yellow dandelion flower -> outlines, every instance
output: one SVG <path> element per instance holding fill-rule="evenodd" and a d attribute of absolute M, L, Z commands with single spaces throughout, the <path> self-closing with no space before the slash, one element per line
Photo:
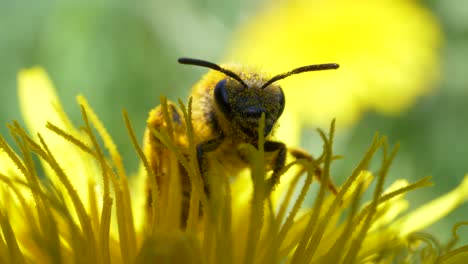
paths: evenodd
<path fill-rule="evenodd" d="M 153 188 L 151 214 L 145 216 L 148 195 L 142 185 L 153 173 L 125 114 L 124 119 L 130 135 L 130 140 L 142 162 L 139 174 L 129 182 L 119 153 L 110 136 L 84 98 L 77 97 L 84 117 L 82 128 L 78 130 L 69 122 L 62 110 L 49 79 L 41 68 L 21 72 L 19 76 L 23 110 L 31 135 L 16 122 L 9 126 L 16 147 L 9 146 L 4 137 L 0 139 L 0 263 L 389 263 L 393 262 L 454 263 L 467 258 L 468 246 L 454 247 L 458 228 L 466 223 L 461 222 L 454 227 L 454 240 L 446 248 L 421 230 L 433 223 L 467 199 L 468 195 L 468 176 L 456 189 L 418 209 L 404 215 L 409 203 L 403 196 L 409 191 L 430 185 L 428 177 L 412 184 L 402 179 L 384 189 L 385 178 L 399 147 L 390 148 L 385 137 L 375 135 L 369 148 L 336 195 L 328 194 L 325 184 L 320 185 L 313 204 L 305 205 L 305 198 L 313 181 L 313 173 L 318 165 L 324 166 L 323 182 L 327 181 L 334 156 L 333 151 L 334 121 L 327 133 L 319 131 L 324 144 L 321 164 L 300 161 L 290 167 L 291 180 L 282 182 L 272 195 L 267 195 L 264 165 L 263 137 L 259 136 L 259 148 L 249 145 L 242 146 L 252 167 L 249 172 L 230 181 L 220 168 L 208 173 L 218 176 L 213 179 L 219 188 L 213 189 L 208 198 L 205 194 L 196 169 L 188 171 L 192 186 L 189 214 L 186 227 L 180 224 L 183 196 L 176 189 L 181 188 L 180 181 L 172 180 L 165 182 L 149 181 Z M 166 172 L 170 179 L 178 177 L 179 163 L 188 168 L 197 168 L 193 150 L 187 154 L 176 145 L 168 130 L 151 131 L 168 149 L 167 157 L 171 157 Z M 366 169 L 377 151 L 383 151 L 381 165 L 376 174 Z M 186 123 L 190 128 L 191 104 L 179 103 Z M 371 201 L 361 202 L 372 181 L 376 181 Z M 34 157 L 39 159 L 44 170 L 37 169 Z M 186 135 L 189 142 L 193 140 L 192 130 L 188 129 Z M 162 111 L 168 113 L 167 103 L 163 100 Z M 68 161 L 70 157 L 76 158 L 75 163 Z M 100 146 L 98 137 L 102 139 L 104 147 Z M 300 168 L 292 173 L 293 167 Z"/>
<path fill-rule="evenodd" d="M 274 1 L 235 32 L 229 49 L 227 59 L 244 63 L 259 63 L 274 72 L 284 72 L 299 66 L 313 64 L 333 62 L 341 64 L 338 72 L 323 72 L 313 73 L 313 79 L 300 76 L 283 80 L 284 87 L 293 87 L 285 90 L 288 101 L 286 111 L 291 111 L 299 120 L 308 124 L 325 126 L 332 118 L 336 118 L 340 126 L 346 126 L 356 121 L 363 111 L 374 110 L 386 113 L 397 113 L 409 107 L 417 97 L 427 92 L 439 78 L 438 55 L 437 51 L 441 41 L 441 31 L 433 15 L 416 1 L 369 0 L 355 1 L 338 0 L 326 1 L 296 0 L 298 1 Z"/>

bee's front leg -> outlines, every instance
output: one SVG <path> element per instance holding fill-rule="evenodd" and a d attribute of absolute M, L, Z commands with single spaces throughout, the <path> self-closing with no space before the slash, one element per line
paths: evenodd
<path fill-rule="evenodd" d="M 224 140 L 224 136 L 220 136 L 217 138 L 215 138 L 201 143 L 196 146 L 197 158 L 199 169 L 204 185 L 204 190 L 207 196 L 209 196 L 210 192 L 208 183 L 204 173 L 206 173 L 208 164 L 206 163 L 205 154 L 205 153 L 214 151 L 215 150 L 219 147 Z"/>
<path fill-rule="evenodd" d="M 284 143 L 275 141 L 266 141 L 264 145 L 264 151 L 267 152 L 273 152 L 278 151 L 278 153 L 275 158 L 273 162 L 273 172 L 269 180 L 269 184 L 268 184 L 270 191 L 274 189 L 274 187 L 278 184 L 280 176 L 280 171 L 284 168 L 286 159 L 287 151 L 286 145 Z"/>
<path fill-rule="evenodd" d="M 289 148 L 289 153 L 290 151 L 291 155 L 297 159 L 304 159 L 312 162 L 315 161 L 315 160 L 312 155 L 305 151 L 301 149 L 293 148 Z M 321 167 L 317 166 L 316 165 L 315 171 L 315 175 L 319 180 L 319 181 L 323 183 L 322 174 L 323 176 L 323 171 Z M 336 187 L 331 180 L 328 180 L 327 185 L 328 188 L 332 193 L 336 195 L 338 192 Z"/>

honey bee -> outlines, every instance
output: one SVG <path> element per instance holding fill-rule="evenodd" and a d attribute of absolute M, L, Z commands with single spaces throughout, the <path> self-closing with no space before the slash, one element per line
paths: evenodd
<path fill-rule="evenodd" d="M 306 72 L 336 69 L 340 66 L 334 63 L 310 65 L 297 68 L 285 73 L 271 76 L 254 68 L 235 64 L 219 65 L 203 60 L 188 58 L 179 58 L 178 63 L 203 67 L 211 69 L 199 82 L 194 85 L 190 96 L 193 100 L 192 109 L 192 115 L 193 131 L 196 149 L 196 156 L 202 178 L 209 169 L 212 161 L 217 160 L 230 174 L 235 175 L 249 164 L 239 150 L 239 146 L 246 143 L 257 146 L 259 134 L 258 128 L 261 116 L 265 116 L 263 136 L 265 137 L 264 152 L 270 156 L 269 161 L 272 173 L 269 179 L 269 185 L 272 189 L 278 183 L 280 176 L 280 171 L 284 168 L 288 151 L 295 159 L 302 159 L 313 160 L 312 156 L 303 150 L 290 148 L 283 143 L 273 139 L 274 130 L 285 106 L 285 96 L 281 87 L 276 82 L 290 76 Z M 164 164 L 166 160 L 167 150 L 147 128 L 144 141 L 144 147 L 150 166 L 155 172 L 158 184 L 166 180 Z M 175 138 L 176 144 L 182 148 L 187 148 L 186 129 L 183 113 L 174 103 L 168 102 L 167 107 L 175 135 L 182 135 Z M 150 112 L 147 122 L 148 127 L 158 130 L 167 125 L 163 117 L 163 111 L 161 107 L 157 107 Z M 186 173 L 181 178 L 184 197 L 190 196 L 190 183 Z M 205 180 L 205 192 L 209 195 L 210 189 L 215 187 L 208 185 Z M 336 194 L 336 189 L 330 181 L 327 187 Z M 317 168 L 316 176 L 320 178 L 321 171 Z"/>

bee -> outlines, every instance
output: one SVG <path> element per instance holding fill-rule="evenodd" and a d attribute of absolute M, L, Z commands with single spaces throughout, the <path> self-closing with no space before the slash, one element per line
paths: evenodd
<path fill-rule="evenodd" d="M 300 149 L 288 148 L 283 142 L 274 140 L 273 136 L 278 120 L 282 114 L 285 106 L 285 95 L 280 85 L 275 82 L 290 76 L 306 72 L 337 69 L 340 65 L 333 63 L 310 65 L 296 68 L 288 72 L 272 76 L 252 67 L 244 66 L 235 64 L 221 65 L 202 60 L 189 58 L 181 58 L 177 60 L 181 64 L 198 66 L 212 69 L 202 79 L 193 86 L 190 96 L 193 100 L 191 113 L 198 166 L 203 179 L 210 167 L 212 161 L 217 160 L 230 174 L 235 175 L 249 165 L 239 150 L 239 146 L 246 143 L 257 146 L 259 134 L 258 128 L 261 116 L 265 116 L 264 130 L 262 132 L 265 138 L 264 148 L 265 154 L 271 156 L 268 160 L 272 174 L 268 180 L 272 189 L 279 182 L 280 172 L 285 166 L 286 159 L 288 152 L 296 159 L 314 160 L 311 155 Z M 164 164 L 167 160 L 167 150 L 147 128 L 144 141 L 144 147 L 151 169 L 155 172 L 157 183 L 167 180 L 167 172 Z M 179 136 L 174 137 L 175 143 L 182 148 L 187 148 L 186 128 L 183 114 L 174 103 L 168 102 L 167 107 L 173 126 L 174 134 Z M 147 126 L 158 130 L 167 125 L 163 117 L 163 110 L 160 106 L 150 112 L 147 122 Z M 184 197 L 190 196 L 190 183 L 186 173 L 181 166 L 181 184 Z M 205 181 L 205 191 L 209 197 L 210 190 L 215 186 L 209 186 Z M 336 194 L 336 187 L 329 181 L 328 188 Z M 321 170 L 316 168 L 316 176 L 320 178 Z M 182 218 L 186 217 L 187 210 L 183 208 Z M 185 201 L 183 207 L 188 207 Z"/>

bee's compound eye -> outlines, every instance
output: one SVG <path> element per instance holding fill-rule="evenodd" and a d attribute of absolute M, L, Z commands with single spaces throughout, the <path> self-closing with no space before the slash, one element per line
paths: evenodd
<path fill-rule="evenodd" d="M 280 110 L 278 116 L 278 117 L 281 116 L 282 113 L 284 109 L 285 105 L 285 97 L 282 89 L 280 87 L 279 100 Z"/>
<path fill-rule="evenodd" d="M 216 104 L 221 111 L 228 117 L 231 115 L 231 109 L 228 98 L 228 95 L 226 87 L 227 80 L 225 79 L 220 81 L 219 81 L 215 87 L 214 91 L 214 95 Z"/>

